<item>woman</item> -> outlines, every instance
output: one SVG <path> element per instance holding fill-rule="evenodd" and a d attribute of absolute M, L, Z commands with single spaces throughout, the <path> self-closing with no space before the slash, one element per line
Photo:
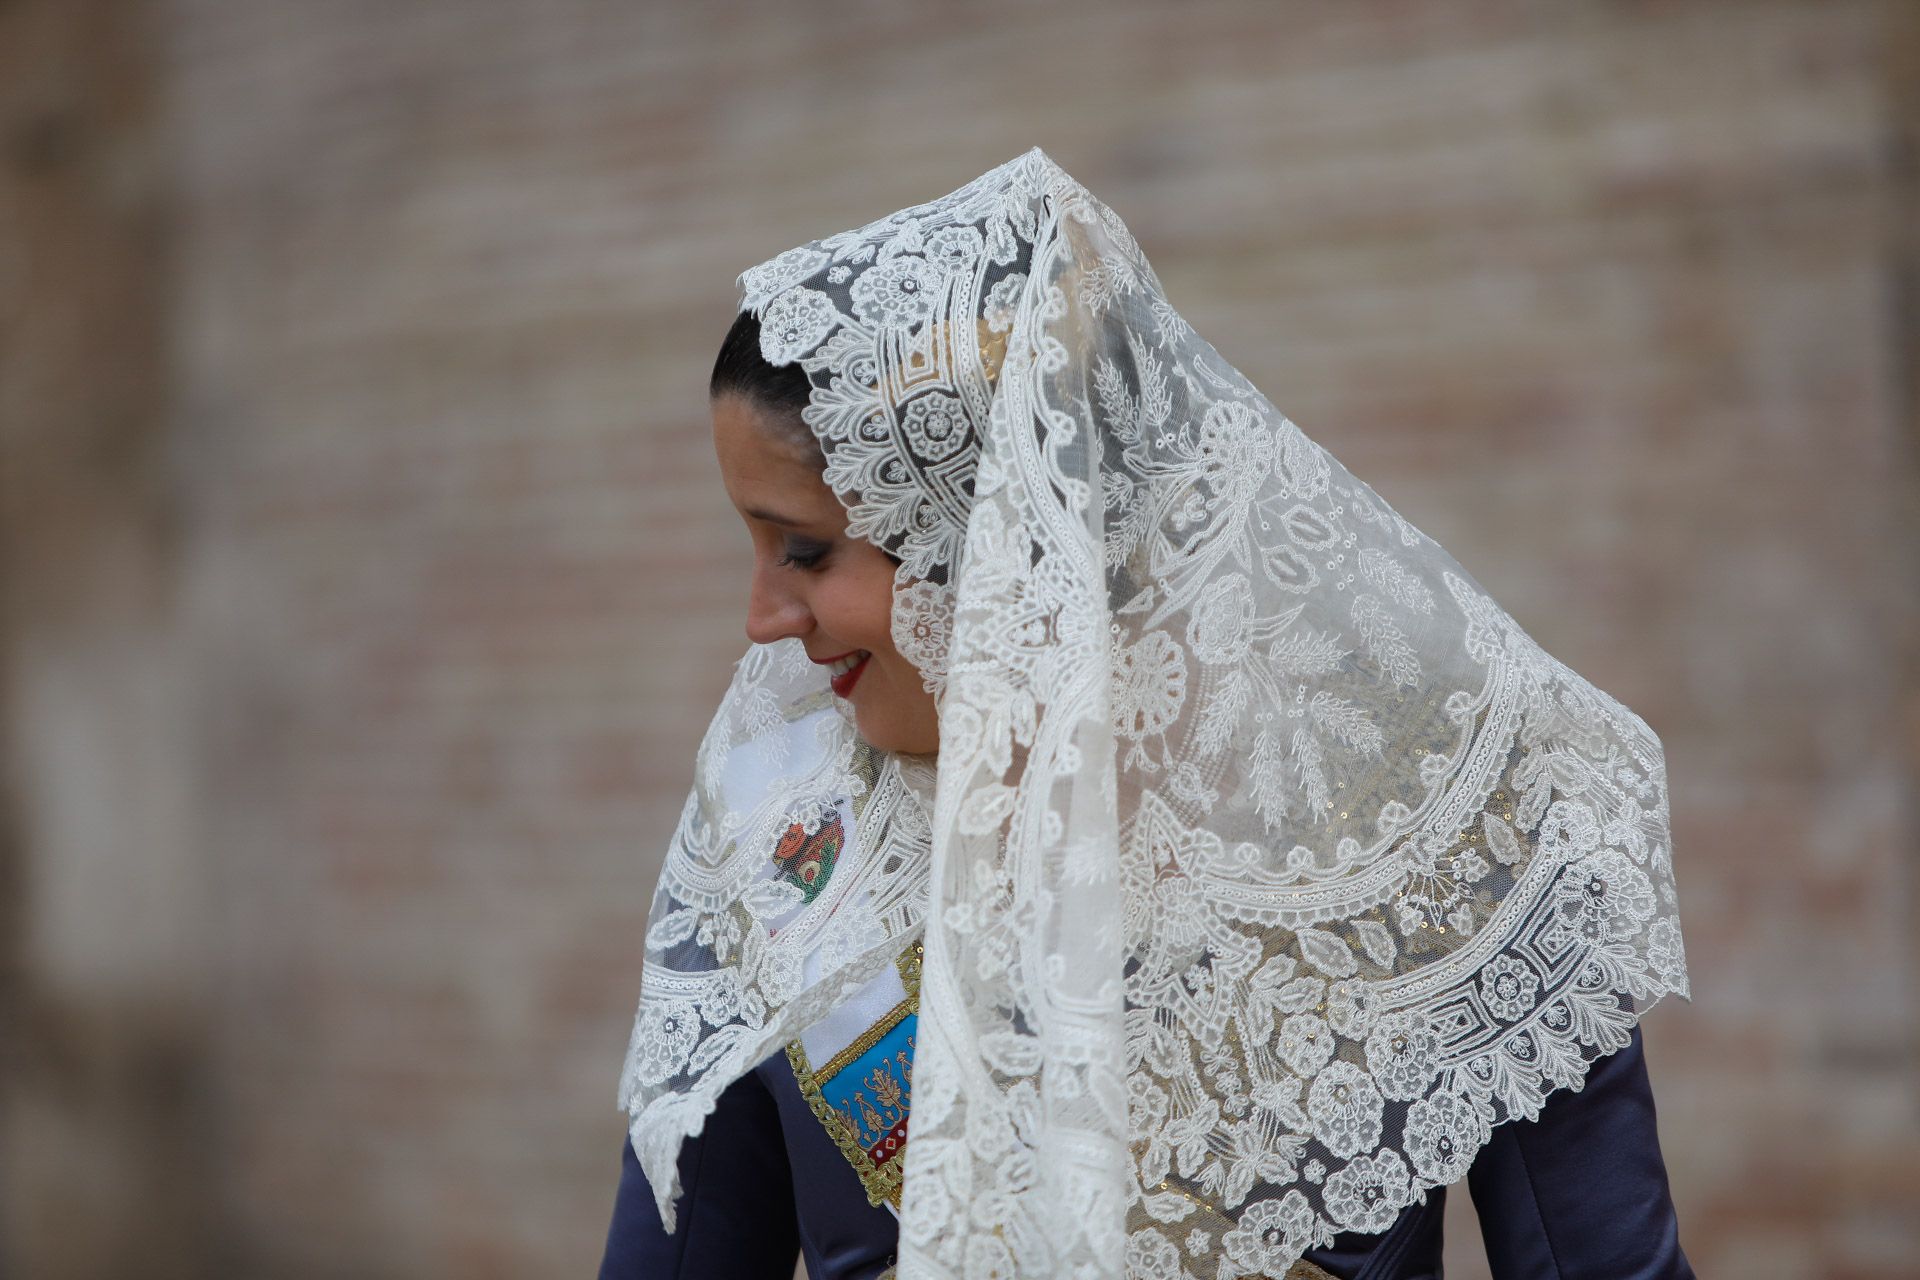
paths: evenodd
<path fill-rule="evenodd" d="M 1684 1277 L 1638 1039 L 1638 1017 L 1664 994 L 1688 992 L 1670 859 L 1664 757 L 1644 721 L 1538 648 L 1449 555 L 1297 429 L 1184 323 L 1121 221 L 1037 148 L 938 200 L 788 252 L 742 275 L 743 312 L 714 371 L 714 437 L 727 491 L 756 544 L 746 654 L 707 736 L 656 895 L 639 1008 L 620 1093 L 631 1118 L 627 1166 L 603 1275 L 780 1275 L 799 1242 L 813 1275 L 956 1277 L 1409 1276 L 1437 1274 L 1440 1190 L 1468 1178 L 1500 1276 Z"/>

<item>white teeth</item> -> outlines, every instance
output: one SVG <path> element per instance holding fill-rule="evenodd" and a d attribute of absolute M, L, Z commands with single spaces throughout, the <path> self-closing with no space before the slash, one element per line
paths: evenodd
<path fill-rule="evenodd" d="M 851 654 L 830 664 L 829 663 L 831 677 L 837 677 L 850 671 L 871 655 L 865 651 L 856 651 Z"/>

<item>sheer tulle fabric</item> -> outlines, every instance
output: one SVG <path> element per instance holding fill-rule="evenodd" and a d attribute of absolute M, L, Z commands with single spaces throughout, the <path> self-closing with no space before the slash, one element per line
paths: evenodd
<path fill-rule="evenodd" d="M 1688 987 L 1672 873 L 1664 754 L 1644 721 L 1537 646 L 1456 561 L 1305 435 L 1184 322 L 1121 220 L 1036 148 L 939 200 L 786 252 L 740 277 L 770 360 L 803 366 L 815 387 L 807 413 L 855 532 L 898 555 L 894 636 L 940 698 L 937 758 L 870 751 L 795 640 L 749 650 L 701 748 L 695 783 L 656 894 L 638 1016 L 620 1090 L 635 1146 L 671 1222 L 674 1156 L 727 1085 L 923 937 L 925 950 L 902 1221 L 900 1277 L 1273 1277 L 1338 1230 L 1380 1231 L 1428 1188 L 1460 1179 L 1496 1124 L 1535 1115 L 1552 1089 L 1581 1087 L 1589 1062 L 1622 1046 L 1646 1007 Z M 859 817 L 832 883 L 811 904 L 769 873 L 777 836 L 850 795 Z"/>

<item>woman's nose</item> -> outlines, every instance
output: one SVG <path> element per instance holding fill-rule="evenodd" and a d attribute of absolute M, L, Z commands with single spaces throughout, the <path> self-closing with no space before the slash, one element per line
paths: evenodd
<path fill-rule="evenodd" d="M 777 582 L 777 576 L 757 566 L 751 581 L 745 633 L 753 643 L 768 644 L 787 637 L 803 636 L 811 629 L 812 619 L 805 602 Z"/>

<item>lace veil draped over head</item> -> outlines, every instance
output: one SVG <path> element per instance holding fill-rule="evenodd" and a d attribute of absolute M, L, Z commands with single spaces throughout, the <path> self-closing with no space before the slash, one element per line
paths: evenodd
<path fill-rule="evenodd" d="M 1549 1091 L 1581 1088 L 1589 1062 L 1621 1047 L 1649 1005 L 1688 988 L 1670 856 L 1667 783 L 1660 740 L 1639 717 L 1540 648 L 1449 554 L 1299 430 L 1181 319 L 1121 219 L 1036 148 L 940 199 L 784 253 L 740 277 L 770 362 L 801 364 L 815 388 L 806 413 L 854 532 L 897 555 L 894 638 L 939 697 L 938 756 L 891 756 L 867 748 L 796 638 L 749 649 L 708 732 L 654 902 L 638 1018 L 620 1089 L 634 1144 L 671 1226 L 676 1154 L 727 1086 L 919 941 L 925 944 L 898 1267 L 901 1277 L 1274 1277 L 1338 1230 L 1383 1231 L 1407 1204 L 1462 1176 L 1495 1124 L 1536 1115 Z M 769 874 L 775 841 L 846 795 L 859 815 L 839 872 L 813 900 Z"/>

